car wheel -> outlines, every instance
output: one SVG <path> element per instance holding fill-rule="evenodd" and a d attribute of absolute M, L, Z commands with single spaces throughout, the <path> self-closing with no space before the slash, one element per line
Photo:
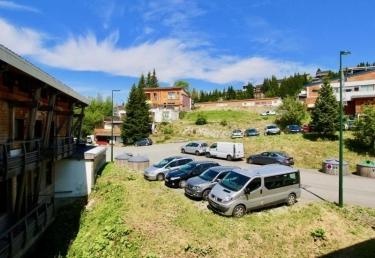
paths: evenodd
<path fill-rule="evenodd" d="M 211 154 L 208 152 L 204 155 L 208 158 L 211 158 Z"/>
<path fill-rule="evenodd" d="M 228 161 L 232 161 L 233 159 L 231 155 L 228 155 L 227 158 Z"/>
<path fill-rule="evenodd" d="M 209 189 L 205 190 L 202 194 L 202 199 L 206 201 L 208 200 L 209 192 L 210 194 L 211 189 Z"/>
<path fill-rule="evenodd" d="M 196 151 L 195 154 L 197 156 L 201 155 L 200 154 L 199 151 Z"/>
<path fill-rule="evenodd" d="M 289 194 L 287 201 L 287 205 L 290 206 L 294 205 L 296 202 L 296 195 L 292 193 L 293 194 Z"/>
<path fill-rule="evenodd" d="M 181 149 L 181 153 L 185 153 L 185 149 Z"/>
<path fill-rule="evenodd" d="M 247 161 L 248 164 L 253 164 L 253 159 L 249 157 Z"/>
<path fill-rule="evenodd" d="M 179 184 L 180 189 L 181 188 L 185 188 L 186 184 L 186 181 L 185 180 L 181 180 Z"/>
<path fill-rule="evenodd" d="M 163 181 L 164 179 L 164 174 L 161 173 L 157 175 L 157 181 Z"/>
<path fill-rule="evenodd" d="M 246 209 L 244 205 L 238 205 L 234 207 L 232 215 L 233 215 L 233 217 L 239 218 L 245 215 L 246 211 Z"/>

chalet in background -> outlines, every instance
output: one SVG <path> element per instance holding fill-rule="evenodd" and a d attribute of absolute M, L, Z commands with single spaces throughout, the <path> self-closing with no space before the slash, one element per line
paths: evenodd
<path fill-rule="evenodd" d="M 70 88 L 28 62 L 0 44 L 0 257 L 15 257 L 22 256 L 44 231 L 53 220 L 54 216 L 55 195 L 54 191 L 55 177 L 55 167 L 63 159 L 69 157 L 73 154 L 74 146 L 73 135 L 77 135 L 79 140 L 84 112 L 84 108 L 88 105 L 88 101 Z"/>

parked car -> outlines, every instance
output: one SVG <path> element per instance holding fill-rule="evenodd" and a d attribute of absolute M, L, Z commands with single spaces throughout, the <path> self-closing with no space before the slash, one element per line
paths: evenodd
<path fill-rule="evenodd" d="M 261 112 L 261 116 L 265 116 L 276 115 L 276 112 L 271 110 L 267 110 L 269 111 L 266 111 L 262 113 Z"/>
<path fill-rule="evenodd" d="M 302 132 L 302 128 L 298 125 L 287 125 L 286 130 L 285 128 L 285 132 L 291 134 L 300 133 Z"/>
<path fill-rule="evenodd" d="M 273 124 L 269 124 L 271 125 L 267 125 L 265 128 L 264 134 L 267 135 L 274 135 L 278 134 L 279 135 L 281 134 L 281 130 L 280 129 L 277 125 Z"/>
<path fill-rule="evenodd" d="M 255 128 L 248 128 L 250 129 L 246 129 L 244 135 L 248 137 L 253 136 L 259 136 L 259 131 Z"/>
<path fill-rule="evenodd" d="M 247 159 L 247 163 L 252 164 L 266 165 L 269 164 L 281 164 L 289 166 L 294 165 L 294 161 L 293 157 L 290 157 L 287 153 L 278 151 L 272 151 L 268 152 L 263 152 L 259 154 L 254 155 L 250 155 Z"/>
<path fill-rule="evenodd" d="M 302 132 L 305 133 L 314 132 L 314 127 L 310 124 L 304 124 L 302 127 Z"/>
<path fill-rule="evenodd" d="M 227 173 L 235 169 L 238 169 L 238 167 L 224 166 L 215 166 L 217 167 L 212 167 L 202 173 L 201 175 L 188 179 L 186 185 L 185 190 L 185 194 L 191 197 L 201 199 L 207 200 L 209 193 L 213 187 L 225 177 Z"/>
<path fill-rule="evenodd" d="M 135 146 L 148 146 L 153 144 L 153 141 L 149 138 L 143 138 L 139 140 L 134 143 Z"/>
<path fill-rule="evenodd" d="M 186 186 L 186 182 L 188 179 L 199 175 L 208 169 L 212 167 L 218 166 L 220 165 L 216 162 L 210 161 L 194 161 L 185 165 L 174 171 L 168 173 L 165 178 L 165 185 L 169 187 L 178 187 L 183 188 Z"/>
<path fill-rule="evenodd" d="M 296 203 L 301 194 L 300 175 L 299 170 L 287 166 L 279 165 L 268 165 L 261 168 L 250 170 L 237 169 L 230 172 L 224 177 L 222 181 L 214 186 L 209 195 L 209 208 L 218 213 L 228 216 L 241 217 L 251 210 L 274 205 L 280 203 L 285 203 L 290 206 Z"/>
<path fill-rule="evenodd" d="M 187 157 L 177 156 L 173 156 L 164 159 L 157 163 L 144 170 L 144 178 L 148 180 L 156 180 L 160 181 L 164 180 L 165 176 L 167 173 L 177 169 L 180 167 L 193 161 L 193 159 Z"/>
<path fill-rule="evenodd" d="M 234 138 L 243 138 L 243 133 L 240 129 L 236 129 L 232 131 L 231 136 L 232 140 Z"/>
<path fill-rule="evenodd" d="M 194 142 L 190 142 L 185 145 L 181 147 L 181 152 L 184 153 L 189 153 L 197 155 L 201 155 L 205 154 L 206 150 L 208 146 L 209 145 L 205 142 L 199 141 L 192 141 Z"/>
<path fill-rule="evenodd" d="M 207 149 L 206 153 L 206 157 L 211 158 L 209 157 L 224 158 L 228 160 L 233 160 L 242 159 L 244 156 L 244 148 L 242 143 L 226 142 L 215 142 Z"/>

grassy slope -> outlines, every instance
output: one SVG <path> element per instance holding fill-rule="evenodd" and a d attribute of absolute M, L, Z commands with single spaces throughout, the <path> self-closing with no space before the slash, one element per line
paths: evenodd
<path fill-rule="evenodd" d="M 261 117 L 258 113 L 242 110 L 216 110 L 212 111 L 205 111 L 201 112 L 197 111 L 187 113 L 184 119 L 176 122 L 168 127 L 173 127 L 173 132 L 165 135 L 161 127 L 159 134 L 155 138 L 156 141 L 163 141 L 167 135 L 168 141 L 205 139 L 210 142 L 221 140 L 230 140 L 230 133 L 232 129 L 239 128 L 245 130 L 246 128 L 253 127 L 258 128 L 262 135 L 265 125 L 273 123 L 275 117 Z M 295 158 L 296 166 L 307 168 L 321 168 L 321 163 L 323 159 L 334 157 L 338 157 L 338 141 L 320 140 L 310 140 L 303 138 L 302 134 L 294 135 L 283 134 L 279 136 L 264 136 L 241 139 L 237 139 L 236 141 L 244 142 L 246 155 L 257 153 L 268 150 L 280 150 L 285 151 Z M 359 154 L 350 150 L 345 148 L 345 158 L 350 164 L 351 171 L 355 171 L 355 164 L 365 159 L 374 158 L 364 154 Z M 203 126 L 193 125 L 199 113 L 203 114 L 208 119 L 208 124 Z M 345 132 L 345 139 L 352 138 L 351 132 Z M 227 126 L 220 125 L 221 120 L 226 120 L 228 124 Z"/>
<path fill-rule="evenodd" d="M 312 257 L 332 252 L 375 237 L 375 231 L 370 227 L 375 225 L 375 210 L 349 207 L 340 210 L 333 205 L 320 203 L 304 205 L 300 204 L 293 207 L 280 207 L 250 214 L 240 219 L 227 218 L 212 213 L 206 208 L 204 203 L 190 200 L 180 192 L 166 188 L 162 183 L 145 181 L 139 173 L 129 171 L 109 164 L 99 179 L 95 190 L 89 199 L 89 208 L 82 214 L 80 230 L 68 253 L 68 257 L 232 257 Z M 363 250 L 356 250 L 355 257 L 370 257 L 375 251 L 375 245 L 373 243 Z M 321 227 L 325 232 L 325 239 L 315 239 L 310 233 Z"/>

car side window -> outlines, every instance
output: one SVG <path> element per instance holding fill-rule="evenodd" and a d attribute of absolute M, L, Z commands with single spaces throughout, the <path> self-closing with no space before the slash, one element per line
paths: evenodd
<path fill-rule="evenodd" d="M 205 143 L 203 143 L 202 142 L 201 147 L 206 147 L 209 146 Z"/>
<path fill-rule="evenodd" d="M 184 165 L 190 162 L 192 160 L 190 159 L 181 159 L 183 160 L 179 160 L 178 163 L 179 166 Z"/>
<path fill-rule="evenodd" d="M 217 148 L 217 144 L 215 143 L 211 145 L 210 148 Z"/>
<path fill-rule="evenodd" d="M 273 157 L 277 157 L 277 154 L 273 153 L 269 153 L 271 154 L 268 156 Z"/>
<path fill-rule="evenodd" d="M 194 143 L 193 145 L 192 143 L 192 147 L 198 147 L 200 145 L 198 143 Z"/>
<path fill-rule="evenodd" d="M 261 156 L 269 156 L 269 153 L 268 152 L 265 152 L 261 153 Z"/>
<path fill-rule="evenodd" d="M 261 178 L 255 178 L 248 184 L 247 188 L 249 192 L 252 192 L 256 190 L 261 187 Z"/>
<path fill-rule="evenodd" d="M 170 163 L 169 163 L 167 167 L 174 167 L 178 166 L 178 161 L 174 161 Z"/>

